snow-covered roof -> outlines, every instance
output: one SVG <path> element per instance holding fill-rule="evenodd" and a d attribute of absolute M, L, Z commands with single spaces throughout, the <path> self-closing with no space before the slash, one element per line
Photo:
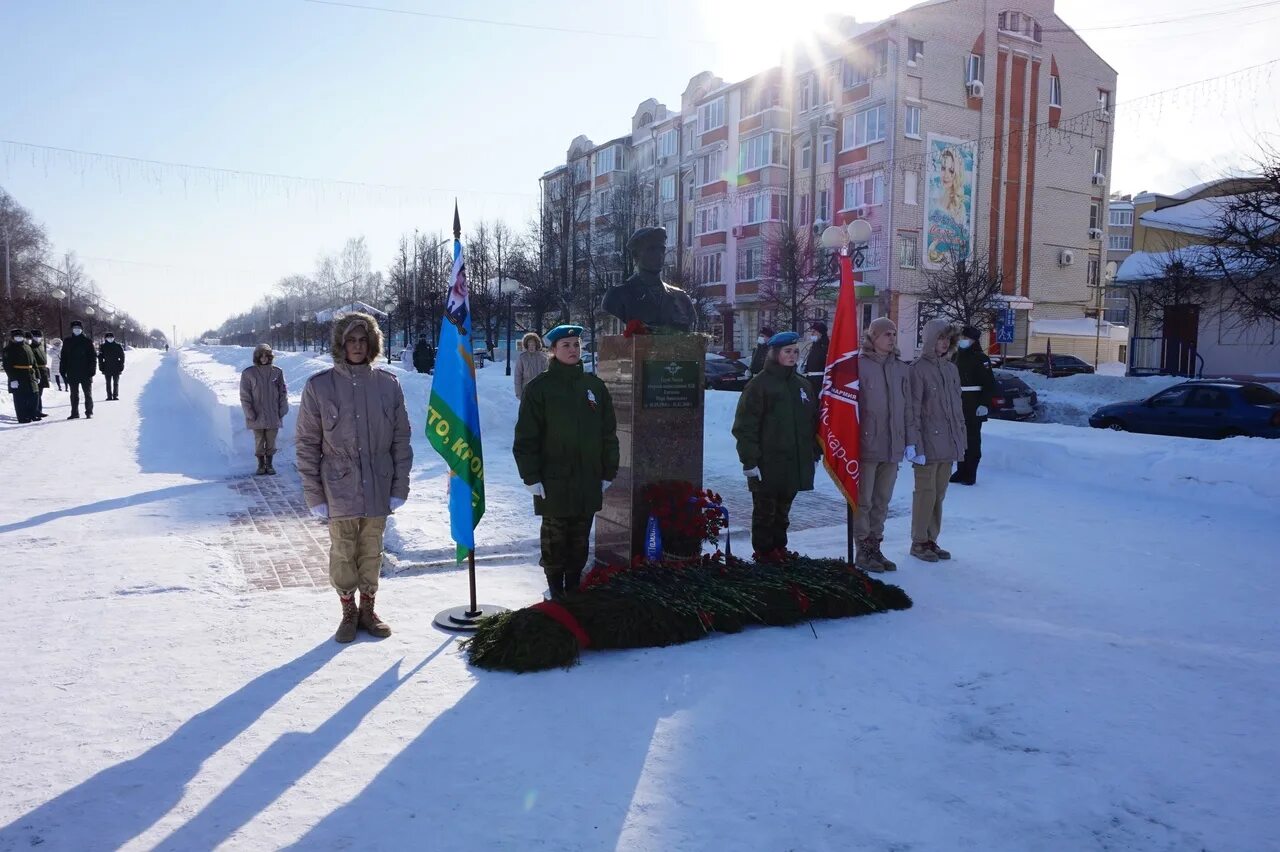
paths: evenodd
<path fill-rule="evenodd" d="M 1139 220 L 1143 225 L 1176 232 L 1200 236 L 1212 233 L 1220 221 L 1231 198 L 1230 196 L 1219 196 L 1200 199 L 1146 212 L 1140 215 Z"/>
<path fill-rule="evenodd" d="M 1127 340 L 1128 332 L 1127 327 L 1103 321 L 1082 317 L 1073 319 L 1048 319 L 1031 321 L 1031 333 L 1039 336 L 1094 337 L 1100 334 L 1103 339 Z"/>
<path fill-rule="evenodd" d="M 1226 266 L 1232 272 L 1255 273 L 1260 271 L 1257 259 L 1244 255 L 1217 250 L 1210 245 L 1193 245 L 1164 252 L 1135 252 L 1126 257 L 1118 269 L 1114 281 L 1118 285 L 1141 283 L 1165 277 L 1171 264 L 1181 262 L 1188 270 L 1209 278 L 1217 277 L 1220 265 Z"/>

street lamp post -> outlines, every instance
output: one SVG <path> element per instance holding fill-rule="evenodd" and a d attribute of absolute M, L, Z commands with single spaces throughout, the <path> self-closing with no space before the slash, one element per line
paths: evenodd
<path fill-rule="evenodd" d="M 62 302 L 67 296 L 67 292 L 59 288 L 52 291 L 50 295 L 54 298 L 58 308 L 58 318 L 59 338 L 63 337 L 64 333 L 63 324 L 63 309 Z"/>
<path fill-rule="evenodd" d="M 388 326 L 386 338 L 387 346 L 386 356 L 389 364 L 393 361 L 391 351 L 393 347 L 394 331 L 394 316 L 395 304 L 391 303 L 387 303 L 384 307 L 387 317 L 387 326 Z"/>
<path fill-rule="evenodd" d="M 89 329 L 90 338 L 93 338 L 95 331 L 94 332 L 95 327 L 93 318 L 96 312 L 93 306 L 86 306 L 82 312 L 90 319 L 90 331 Z"/>
<path fill-rule="evenodd" d="M 514 296 L 521 286 L 520 282 L 513 279 L 499 277 L 498 282 L 498 293 L 500 301 L 505 297 L 506 341 L 506 361 L 505 374 L 509 377 L 512 373 L 511 359 L 512 355 L 513 313 Z"/>

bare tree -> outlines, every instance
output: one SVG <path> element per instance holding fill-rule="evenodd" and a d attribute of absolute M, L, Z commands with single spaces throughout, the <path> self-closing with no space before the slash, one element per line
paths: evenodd
<path fill-rule="evenodd" d="M 1242 192 L 1220 198 L 1218 215 L 1210 231 L 1212 251 L 1210 267 L 1226 286 L 1224 309 L 1243 325 L 1249 326 L 1264 322 L 1280 322 L 1280 150 L 1267 146 L 1257 162 L 1259 174 L 1254 178 L 1242 180 L 1246 187 Z"/>
<path fill-rule="evenodd" d="M 992 327 L 996 313 L 1007 305 L 1001 298 L 1003 281 L 1000 271 L 991 264 L 988 255 L 975 247 L 970 257 L 966 258 L 954 248 L 944 259 L 940 269 L 923 271 L 924 285 L 915 294 L 920 301 L 934 305 L 937 316 L 961 325 L 971 325 L 983 331 Z"/>
<path fill-rule="evenodd" d="M 821 248 L 810 229 L 784 226 L 767 234 L 765 240 L 758 303 L 762 312 L 772 313 L 783 328 L 798 328 L 820 298 L 822 292 L 838 280 L 838 269 L 833 256 Z"/>
<path fill-rule="evenodd" d="M 1199 312 L 1216 305 L 1214 282 L 1218 275 L 1212 253 L 1201 253 L 1192 248 L 1180 248 L 1169 251 L 1156 275 L 1141 283 L 1129 285 L 1136 301 L 1135 310 L 1139 318 L 1161 325 L 1174 310 Z"/>

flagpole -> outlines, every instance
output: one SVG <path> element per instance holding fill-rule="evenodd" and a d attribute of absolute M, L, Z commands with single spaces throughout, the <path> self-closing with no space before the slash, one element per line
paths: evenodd
<path fill-rule="evenodd" d="M 470 609 L 467 614 L 470 617 L 476 617 L 480 615 L 480 611 L 477 603 L 476 580 L 475 557 L 475 548 L 470 548 L 468 553 L 469 571 Z"/>

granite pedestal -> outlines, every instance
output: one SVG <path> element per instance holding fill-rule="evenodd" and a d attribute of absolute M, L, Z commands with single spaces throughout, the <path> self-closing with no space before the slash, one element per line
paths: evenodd
<path fill-rule="evenodd" d="M 634 555 L 642 552 L 647 513 L 641 491 L 650 483 L 669 480 L 687 481 L 702 488 L 703 450 L 705 336 L 696 334 L 638 335 L 601 337 L 597 374 L 609 388 L 615 410 L 620 448 L 620 472 L 604 496 L 603 508 L 596 517 L 595 559 L 598 565 L 629 565 Z"/>

